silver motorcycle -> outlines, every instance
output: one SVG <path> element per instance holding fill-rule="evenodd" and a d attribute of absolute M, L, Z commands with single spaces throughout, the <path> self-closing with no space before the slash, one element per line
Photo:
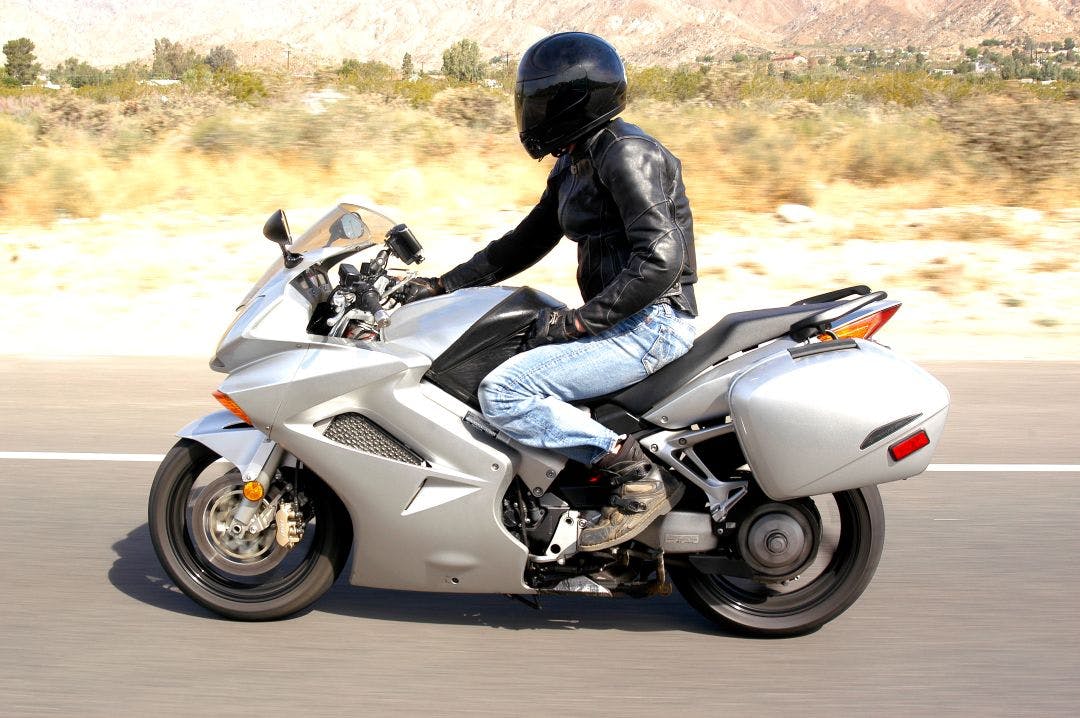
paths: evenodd
<path fill-rule="evenodd" d="M 519 351 L 538 309 L 563 305 L 535 289 L 502 286 L 474 288 L 402 305 L 399 292 L 417 273 L 405 269 L 423 260 L 411 230 L 362 205 L 343 201 L 295 241 L 280 210 L 267 221 L 263 232 L 283 253 L 242 302 L 210 365 L 226 376 L 215 396 L 225 408 L 183 427 L 157 472 L 149 497 L 149 526 L 156 554 L 175 584 L 196 602 L 222 615 L 239 620 L 279 619 L 306 608 L 329 589 L 352 555 L 348 578 L 353 585 L 419 591 L 505 594 L 535 606 L 547 594 L 603 597 L 668 595 L 673 583 L 695 609 L 727 629 L 757 635 L 793 635 L 816 629 L 847 610 L 869 584 L 883 551 L 884 515 L 877 484 L 915 476 L 926 469 L 944 428 L 950 399 L 942 383 L 870 338 L 901 305 L 862 285 L 823 294 L 786 306 L 730 314 L 699 336 L 690 352 L 634 386 L 583 402 L 580 408 L 617 433 L 633 434 L 655 462 L 686 484 L 683 500 L 634 539 L 603 551 L 578 551 L 578 532 L 598 519 L 612 488 L 594 470 L 549 451 L 527 447 L 500 433 L 479 411 L 475 390 L 488 372 Z M 359 266 L 343 261 L 363 251 Z"/>

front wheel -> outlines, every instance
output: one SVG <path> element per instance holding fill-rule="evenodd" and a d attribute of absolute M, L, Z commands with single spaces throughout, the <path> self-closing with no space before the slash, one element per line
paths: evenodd
<path fill-rule="evenodd" d="M 346 562 L 351 544 L 352 530 L 348 514 L 335 495 L 312 473 L 300 470 L 271 484 L 269 496 L 279 491 L 303 508 L 303 539 L 289 550 L 277 544 L 273 524 L 257 535 L 236 537 L 228 530 L 233 512 L 242 500 L 242 479 L 238 470 L 202 444 L 182 438 L 166 455 L 155 477 L 149 499 L 148 522 L 154 548 L 164 569 L 183 592 L 202 606 L 229 618 L 240 620 L 270 620 L 285 617 L 309 606 L 329 589 Z"/>
<path fill-rule="evenodd" d="M 813 498 L 813 510 L 772 512 L 760 518 L 761 525 L 770 527 L 771 534 L 763 533 L 762 542 L 770 537 L 782 546 L 789 545 L 785 531 L 793 535 L 799 532 L 799 522 L 786 516 L 805 517 L 807 527 L 816 522 L 820 531 L 813 539 L 816 554 L 798 575 L 774 581 L 705 574 L 690 565 L 672 568 L 672 579 L 685 599 L 703 615 L 727 629 L 748 635 L 781 637 L 803 634 L 814 630 L 838 616 L 855 602 L 869 584 L 879 563 L 884 541 L 884 513 L 879 491 L 876 485 Z M 753 546 L 754 530 L 740 533 L 743 540 L 752 543 L 743 550 L 751 554 L 759 547 Z M 767 555 L 767 550 L 758 550 L 758 556 Z"/>

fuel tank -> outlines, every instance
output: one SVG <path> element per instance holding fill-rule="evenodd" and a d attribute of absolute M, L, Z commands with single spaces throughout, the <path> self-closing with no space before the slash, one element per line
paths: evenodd
<path fill-rule="evenodd" d="M 480 382 L 490 371 L 523 349 L 524 338 L 539 309 L 546 307 L 563 307 L 562 303 L 548 295 L 530 288 L 500 287 L 483 287 L 459 290 L 454 293 L 408 304 L 394 312 L 391 325 L 383 332 L 386 340 L 420 353 L 431 359 L 433 363 L 424 378 L 473 407 L 477 408 L 476 391 Z"/>

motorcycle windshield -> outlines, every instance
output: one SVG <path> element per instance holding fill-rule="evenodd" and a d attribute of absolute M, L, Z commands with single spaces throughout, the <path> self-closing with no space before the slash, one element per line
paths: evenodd
<path fill-rule="evenodd" d="M 293 241 L 289 250 L 302 255 L 328 248 L 347 250 L 358 250 L 384 240 L 388 231 L 395 225 L 393 221 L 378 211 L 356 204 L 341 202 Z M 282 261 L 278 259 L 261 275 L 240 306 L 246 305 L 272 277 L 282 270 Z"/>
<path fill-rule="evenodd" d="M 342 202 L 335 207 L 294 241 L 290 248 L 294 252 L 302 254 L 315 250 L 329 247 L 340 248 L 347 248 L 384 241 L 387 232 L 396 224 L 384 215 L 372 209 L 358 205 Z"/>

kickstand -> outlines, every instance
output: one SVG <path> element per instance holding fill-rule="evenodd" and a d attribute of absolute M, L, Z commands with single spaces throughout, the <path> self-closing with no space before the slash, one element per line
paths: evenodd
<path fill-rule="evenodd" d="M 541 610 L 539 595 L 534 599 L 531 599 L 523 595 L 515 594 L 503 594 L 508 598 L 518 601 L 535 610 Z"/>

